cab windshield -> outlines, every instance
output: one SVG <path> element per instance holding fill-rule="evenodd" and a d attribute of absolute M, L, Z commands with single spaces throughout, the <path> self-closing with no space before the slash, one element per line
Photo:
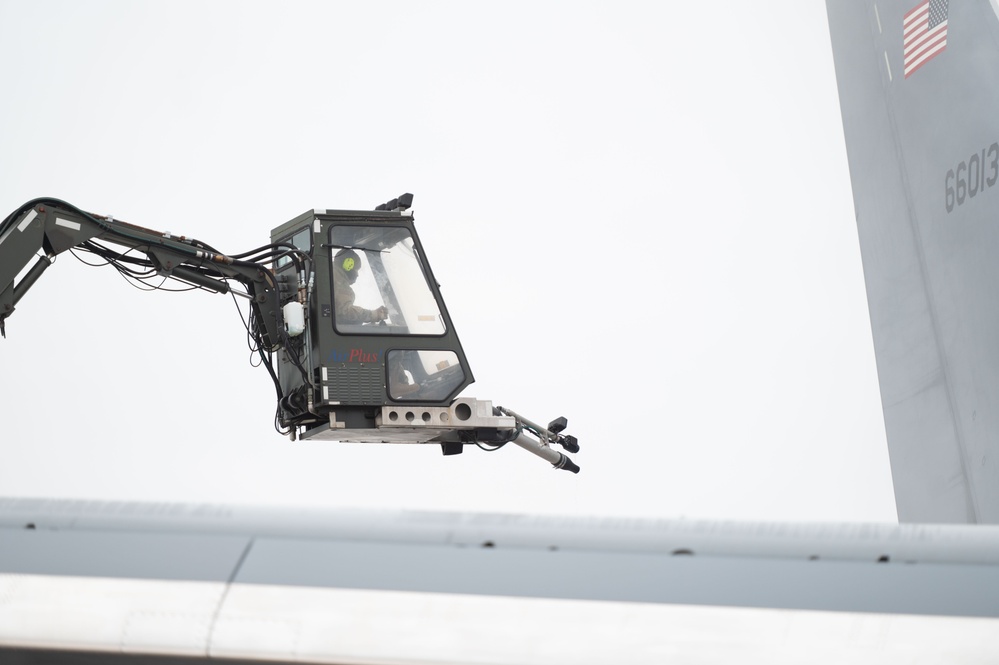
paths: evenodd
<path fill-rule="evenodd" d="M 428 283 L 423 263 L 408 228 L 387 226 L 341 226 L 331 227 L 330 234 L 334 304 L 334 326 L 338 332 L 350 334 L 444 335 L 445 326 L 438 304 Z"/>

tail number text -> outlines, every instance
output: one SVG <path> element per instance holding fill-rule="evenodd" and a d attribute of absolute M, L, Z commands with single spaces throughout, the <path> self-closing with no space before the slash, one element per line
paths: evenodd
<path fill-rule="evenodd" d="M 958 164 L 956 169 L 948 170 L 945 177 L 945 205 L 948 213 L 985 190 L 994 186 L 999 180 L 999 141 L 978 153 L 972 154 L 969 159 Z"/>

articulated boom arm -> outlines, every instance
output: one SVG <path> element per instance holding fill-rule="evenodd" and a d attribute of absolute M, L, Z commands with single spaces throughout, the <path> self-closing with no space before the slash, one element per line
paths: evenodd
<path fill-rule="evenodd" d="M 67 203 L 53 199 L 38 199 L 25 204 L 0 223 L 0 331 L 5 332 L 5 321 L 13 313 L 18 302 L 61 252 L 76 248 L 94 253 L 137 279 L 174 278 L 195 286 L 221 293 L 231 291 L 227 280 L 233 279 L 243 284 L 257 323 L 259 340 L 268 349 L 280 346 L 281 312 L 278 301 L 280 289 L 273 272 L 264 265 L 229 257 L 198 241 L 155 231 L 85 212 Z M 40 254 L 36 262 L 20 281 L 14 281 L 35 255 Z M 103 241 L 127 248 L 124 254 L 97 242 Z"/>
<path fill-rule="evenodd" d="M 294 438 L 370 443 L 439 443 L 445 455 L 461 453 L 468 443 L 490 450 L 511 442 L 551 462 L 555 468 L 578 472 L 578 467 L 554 446 L 578 452 L 576 438 L 561 433 L 567 424 L 562 417 L 543 427 L 489 402 L 458 396 L 474 379 L 407 210 L 413 197 L 407 194 L 372 211 L 311 210 L 272 230 L 272 243 L 239 255 L 226 255 L 198 240 L 152 230 L 84 211 L 58 199 L 37 199 L 24 204 L 0 222 L 0 334 L 23 296 L 60 254 L 70 250 L 92 253 L 126 277 L 158 288 L 165 279 L 179 280 L 187 286 L 245 297 L 251 308 L 247 331 L 277 391 L 276 429 Z"/>

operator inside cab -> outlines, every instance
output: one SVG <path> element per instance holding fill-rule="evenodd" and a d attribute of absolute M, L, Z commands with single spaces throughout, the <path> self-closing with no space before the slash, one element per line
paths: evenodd
<path fill-rule="evenodd" d="M 354 285 L 362 268 L 362 262 L 358 253 L 349 248 L 343 248 L 334 256 L 333 267 L 335 315 L 338 322 L 350 324 L 376 323 L 388 320 L 388 309 L 383 305 L 373 309 L 368 309 L 354 304 L 356 297 Z"/>

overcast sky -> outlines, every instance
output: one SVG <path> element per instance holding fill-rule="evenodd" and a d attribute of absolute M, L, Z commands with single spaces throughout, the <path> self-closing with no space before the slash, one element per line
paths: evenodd
<path fill-rule="evenodd" d="M 291 442 L 272 429 L 273 389 L 265 370 L 251 368 L 242 325 L 230 298 L 206 293 L 142 293 L 107 268 L 89 268 L 65 253 L 20 303 L 0 344 L 0 495 L 759 520 L 895 521 L 895 509 L 825 8 L 819 0 L 690 3 L 618 2 L 69 2 L 0 0 L 0 87 L 0 205 L 3 215 L 33 197 L 49 196 L 150 228 L 196 237 L 230 254 L 265 244 L 272 228 L 311 208 L 370 208 L 405 191 L 413 192 L 418 229 L 477 381 L 463 394 L 500 403 L 542 423 L 564 414 L 581 444 L 579 476 L 566 473 L 515 447 L 444 458 L 437 447 Z"/>

